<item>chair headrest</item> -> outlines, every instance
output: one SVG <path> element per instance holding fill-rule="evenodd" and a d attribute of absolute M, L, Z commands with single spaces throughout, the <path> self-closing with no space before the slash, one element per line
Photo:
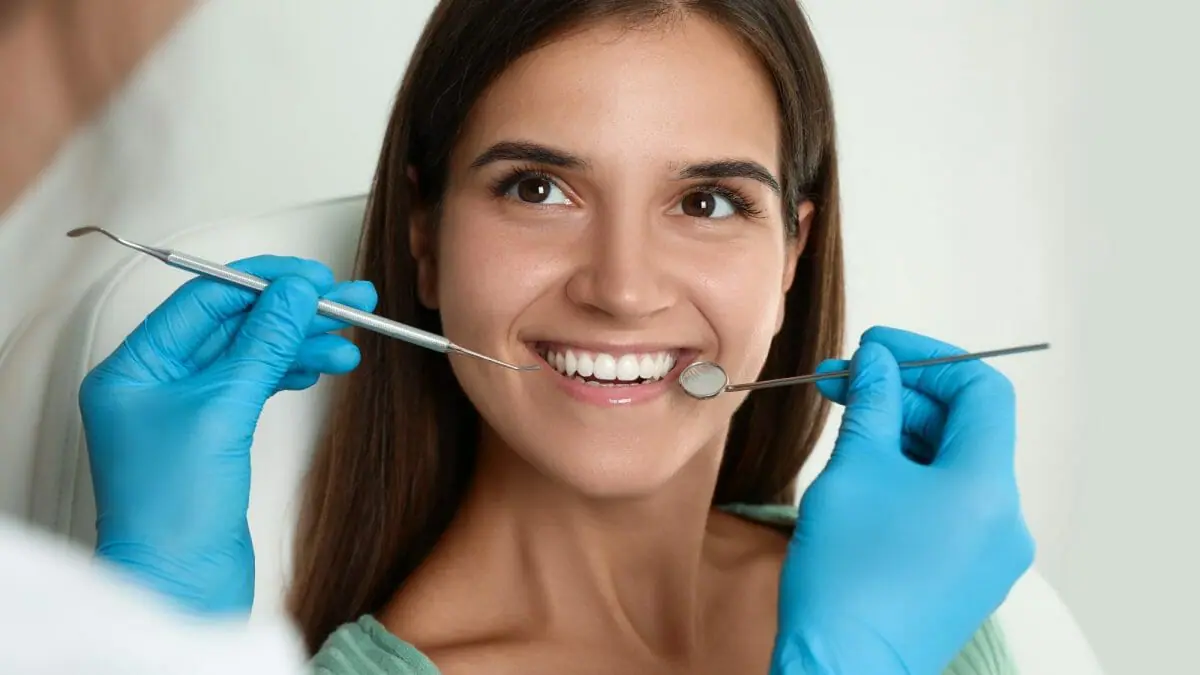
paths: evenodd
<path fill-rule="evenodd" d="M 78 387 L 84 375 L 111 352 L 159 304 L 191 276 L 146 256 L 132 254 L 92 288 L 70 314 L 47 366 L 51 375 L 41 420 L 64 420 L 65 424 L 40 424 L 34 495 L 48 495 L 34 510 L 42 515 L 35 519 L 88 544 L 94 543 L 95 511 L 77 402 Z M 304 392 L 282 392 L 269 401 L 257 427 L 252 452 L 252 481 L 249 519 L 257 556 L 255 612 L 278 612 L 290 568 L 290 551 L 300 484 L 319 433 L 327 402 L 327 382 Z M 316 203 L 257 216 L 229 219 L 184 230 L 160 241 L 138 243 L 178 250 L 222 263 L 266 253 L 317 259 L 331 268 L 340 280 L 352 276 L 366 199 L 361 196 Z"/>

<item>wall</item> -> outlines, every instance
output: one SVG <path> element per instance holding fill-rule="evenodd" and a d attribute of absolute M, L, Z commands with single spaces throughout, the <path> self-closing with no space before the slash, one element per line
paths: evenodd
<path fill-rule="evenodd" d="M 1195 347 L 1200 279 L 1193 257 L 1200 243 L 1192 200 L 1200 142 L 1200 96 L 1195 84 L 1200 48 L 1194 30 L 1200 11 L 1184 1 L 1157 0 L 1132 6 L 1107 0 L 993 3 L 922 0 L 889 3 L 808 1 L 834 77 L 844 152 L 852 330 L 878 322 L 897 323 L 978 348 L 1047 338 L 1056 348 L 1045 355 L 993 362 L 1016 381 L 1020 395 L 1019 473 L 1027 514 L 1039 543 L 1038 566 L 1074 612 L 1109 673 L 1178 672 L 1192 657 L 1200 594 L 1200 546 L 1196 545 L 1200 443 L 1193 434 L 1200 366 Z"/>
<path fill-rule="evenodd" d="M 1179 134 L 1198 112 L 1179 84 L 1195 78 L 1183 49 L 1186 22 L 1168 18 L 1151 3 L 1139 4 L 1139 21 L 1097 2 L 1017 0 L 1001 3 L 913 0 L 902 2 L 809 0 L 808 7 L 829 62 L 837 98 L 843 157 L 852 336 L 874 323 L 901 325 L 977 349 L 1048 340 L 1054 351 L 994 362 L 1015 380 L 1020 392 L 1019 474 L 1029 519 L 1039 542 L 1039 566 L 1075 611 L 1111 673 L 1158 672 L 1187 659 L 1184 624 L 1199 600 L 1192 572 L 1200 561 L 1190 540 L 1200 500 L 1189 486 L 1200 461 L 1185 428 L 1197 365 L 1185 320 L 1195 317 L 1195 277 L 1175 236 L 1196 218 L 1182 201 L 1196 137 Z M 60 232 L 84 221 L 109 223 L 134 236 L 229 214 L 250 212 L 367 189 L 390 100 L 431 0 L 359 2 L 351 12 L 335 3 L 209 0 L 103 118 L 74 142 L 33 193 L 0 224 L 0 266 L 21 271 L 31 287 L 50 286 L 55 266 L 73 262 Z M 15 325 L 23 305 L 8 302 L 0 312 L 0 335 Z M 837 418 L 821 447 L 827 453 Z M 30 265 L 30 250 L 45 253 Z"/>
<path fill-rule="evenodd" d="M 1183 672 L 1194 669 L 1197 611 L 1200 606 L 1200 548 L 1198 542 L 1200 450 L 1195 424 L 1200 403 L 1200 356 L 1195 345 L 1200 313 L 1200 277 L 1195 259 L 1200 243 L 1195 203 L 1196 157 L 1200 155 L 1200 88 L 1196 87 L 1200 48 L 1195 32 L 1200 13 L 1195 4 L 1172 0 L 1154 0 L 1131 7 L 1104 1 L 1082 14 L 1072 29 L 1082 38 L 1069 137 L 1066 234 L 1071 254 L 1066 258 L 1067 284 L 1077 338 L 1070 348 L 1076 364 L 1067 393 L 1078 413 L 1066 439 L 1075 470 L 1061 481 L 1075 486 L 1071 500 L 1056 505 L 1070 524 L 1059 541 L 1054 580 L 1077 614 L 1113 673 Z"/>

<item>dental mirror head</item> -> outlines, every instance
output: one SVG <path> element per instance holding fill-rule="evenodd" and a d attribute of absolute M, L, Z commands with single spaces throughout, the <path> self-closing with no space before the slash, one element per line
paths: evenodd
<path fill-rule="evenodd" d="M 697 361 L 684 368 L 678 376 L 678 382 L 688 395 L 701 400 L 714 398 L 723 392 L 728 384 L 728 376 L 721 366 L 714 362 L 708 361 Z"/>

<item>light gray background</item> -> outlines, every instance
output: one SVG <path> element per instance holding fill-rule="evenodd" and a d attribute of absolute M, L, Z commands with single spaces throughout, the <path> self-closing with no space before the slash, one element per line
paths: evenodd
<path fill-rule="evenodd" d="M 829 64 L 840 118 L 852 340 L 872 323 L 899 325 L 977 349 L 1049 339 L 1054 351 L 994 362 L 1016 381 L 1020 395 L 1019 471 L 1026 508 L 1040 547 L 1038 566 L 1072 608 L 1110 673 L 1177 672 L 1194 658 L 1200 550 L 1196 543 L 1200 447 L 1194 435 L 1200 373 L 1195 337 L 1197 218 L 1186 196 L 1197 178 L 1197 19 L 1195 5 L 1165 0 L 1130 3 L 1053 0 L 810 0 L 806 3 Z M 89 220 L 140 233 L 366 190 L 391 99 L 432 1 L 209 0 L 150 61 L 100 121 L 75 139 L 47 174 L 0 225 L 0 273 L 5 290 L 0 315 L 0 338 L 51 288 L 55 265 L 69 264 L 60 233 Z M 13 512 L 25 508 L 22 466 L 0 470 L 0 507 Z M 812 468 L 818 470 L 836 428 L 836 417 Z"/>

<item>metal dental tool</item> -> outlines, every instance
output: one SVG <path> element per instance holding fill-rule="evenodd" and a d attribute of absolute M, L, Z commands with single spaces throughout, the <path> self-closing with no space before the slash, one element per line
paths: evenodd
<path fill-rule="evenodd" d="M 438 352 L 468 356 L 515 371 L 535 371 L 541 369 L 539 365 L 518 366 L 478 353 L 455 344 L 447 338 L 338 303 L 320 298 L 317 308 L 318 314 L 418 346 Z M 87 226 L 69 231 L 66 236 L 74 238 L 93 233 L 100 233 L 123 246 L 155 258 L 173 267 L 259 292 L 266 288 L 269 282 L 259 277 L 177 251 L 146 246 L 123 239 L 99 227 Z"/>
<path fill-rule="evenodd" d="M 712 361 L 699 361 L 689 365 L 681 371 L 678 379 L 681 386 L 687 394 L 697 399 L 711 399 L 725 392 L 747 391 L 815 382 L 822 380 L 848 377 L 851 371 L 843 370 L 741 384 L 729 385 L 727 374 L 721 366 Z M 899 366 L 904 369 L 922 367 L 1044 350 L 1051 346 L 1047 343 L 1034 344 L 981 352 L 961 354 L 900 363 Z"/>

